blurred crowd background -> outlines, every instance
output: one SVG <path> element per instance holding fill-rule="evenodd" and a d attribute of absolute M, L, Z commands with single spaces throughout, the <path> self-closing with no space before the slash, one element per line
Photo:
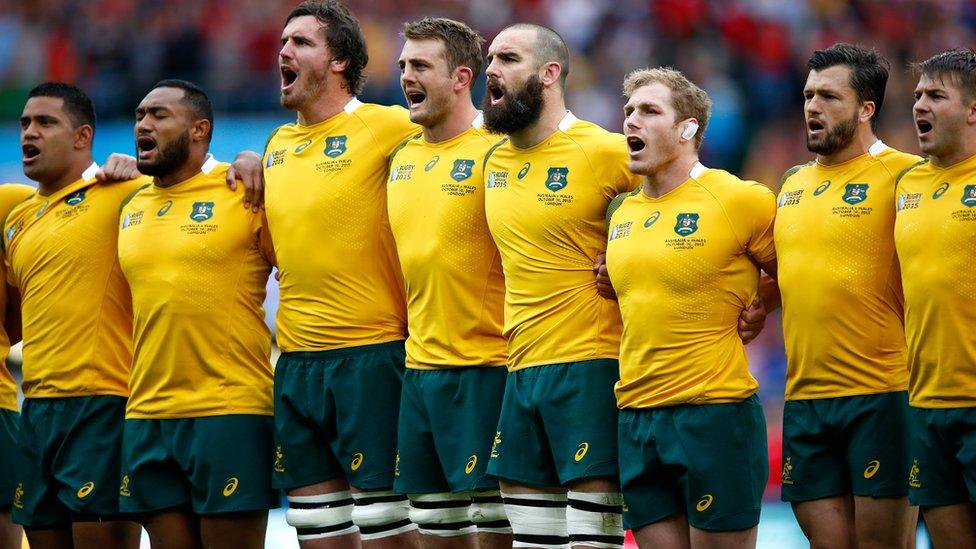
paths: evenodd
<path fill-rule="evenodd" d="M 838 41 L 856 42 L 876 48 L 891 61 L 891 76 L 878 134 L 889 144 L 906 151 L 918 152 L 911 120 L 913 79 L 907 65 L 947 48 L 972 46 L 976 29 L 976 2 L 961 0 L 482 0 L 351 0 L 347 3 L 363 24 L 369 47 L 368 85 L 361 99 L 388 104 L 402 103 L 396 61 L 402 43 L 398 33 L 403 22 L 426 16 L 445 16 L 466 21 L 490 40 L 503 26 L 516 21 L 534 21 L 552 26 L 566 38 L 573 53 L 570 65 L 568 101 L 573 113 L 619 132 L 622 121 L 620 84 L 627 71 L 644 66 L 673 65 L 710 92 L 714 114 L 706 135 L 703 161 L 777 188 L 780 175 L 789 166 L 809 160 L 803 139 L 802 90 L 809 53 Z M 16 122 L 27 90 L 44 79 L 77 82 L 93 96 L 101 122 L 114 120 L 125 151 L 131 151 L 131 110 L 154 82 L 164 78 L 182 77 L 197 82 L 211 94 L 218 112 L 215 143 L 229 150 L 260 147 L 267 130 L 293 116 L 278 106 L 277 52 L 283 20 L 298 0 L 0 0 L 0 120 L 5 120 L 0 137 L 0 160 L 18 169 L 19 149 L 16 145 Z M 785 363 L 778 315 L 772 316 L 762 337 L 749 347 L 768 413 L 772 455 L 776 457 Z M 480 101 L 485 82 L 480 78 L 475 98 Z M 13 178 L 12 170 L 0 171 L 0 177 Z M 772 480 L 779 479 L 774 462 Z"/>

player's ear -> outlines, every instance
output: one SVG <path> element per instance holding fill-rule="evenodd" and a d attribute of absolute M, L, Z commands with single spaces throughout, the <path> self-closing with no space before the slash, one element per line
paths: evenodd
<path fill-rule="evenodd" d="M 475 76 L 471 68 L 463 65 L 461 65 L 454 70 L 454 90 L 459 91 L 466 87 L 470 88 L 472 87 Z"/>
<path fill-rule="evenodd" d="M 693 139 L 697 133 L 699 126 L 699 122 L 695 119 L 690 119 L 682 123 L 681 137 L 683 141 L 689 141 Z"/>
<path fill-rule="evenodd" d="M 333 58 L 329 64 L 331 71 L 337 73 L 344 73 L 348 67 L 349 61 L 348 59 L 343 59 Z"/>
<path fill-rule="evenodd" d="M 976 97 L 969 100 L 968 104 L 967 113 L 967 123 L 972 124 L 976 124 Z"/>
<path fill-rule="evenodd" d="M 191 139 L 194 141 L 201 141 L 206 142 L 209 135 L 212 130 L 212 125 L 210 121 L 206 119 L 200 119 L 193 122 L 191 129 Z"/>
<path fill-rule="evenodd" d="M 876 104 L 872 101 L 867 101 L 861 104 L 859 112 L 859 119 L 862 123 L 867 121 L 871 119 L 876 113 Z"/>
<path fill-rule="evenodd" d="M 557 84 L 562 74 L 562 67 L 558 62 L 552 61 L 543 65 L 540 77 L 544 85 L 549 86 Z"/>
<path fill-rule="evenodd" d="M 83 124 L 74 130 L 75 134 L 74 148 L 79 149 L 87 149 L 92 147 L 93 129 L 91 125 Z"/>

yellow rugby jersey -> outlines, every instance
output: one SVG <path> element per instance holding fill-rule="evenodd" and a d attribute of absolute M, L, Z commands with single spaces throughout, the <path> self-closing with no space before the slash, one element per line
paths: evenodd
<path fill-rule="evenodd" d="M 5 286 L 0 292 L 0 408 L 14 411 L 18 410 L 16 383 L 8 369 L 4 365 L 10 349 L 11 344 L 9 336 L 4 328 L 5 315 L 9 301 Z M 23 201 L 35 192 L 35 188 L 25 185 L 8 183 L 0 185 L 0 217 L 5 218 L 15 205 Z M 0 260 L 0 280 L 6 281 L 6 267 Z"/>
<path fill-rule="evenodd" d="M 118 214 L 122 200 L 145 182 L 144 178 L 123 183 L 99 184 L 93 178 L 99 166 L 92 164 L 83 174 L 81 179 L 48 196 L 36 194 L 14 207 L 4 223 L 4 242 L 9 282 L 20 291 L 22 303 L 23 347 L 23 392 L 29 398 L 105 395 L 126 396 L 132 352 L 131 298 L 117 258 Z"/>
<path fill-rule="evenodd" d="M 277 339 L 282 351 L 316 351 L 401 340 L 406 337 L 406 315 L 403 284 L 386 208 L 386 179 L 389 155 L 397 144 L 421 129 L 410 122 L 406 109 L 362 103 L 353 98 L 339 114 L 312 126 L 291 124 L 280 127 L 269 140 L 264 159 L 266 212 L 278 261 L 280 300 L 277 318 Z"/>
<path fill-rule="evenodd" d="M 421 136 L 408 140 L 393 155 L 387 184 L 389 215 L 405 282 L 408 318 L 407 367 L 419 369 L 433 369 L 463 366 L 501 366 L 507 362 L 507 342 L 502 335 L 504 284 L 499 254 L 489 232 L 485 218 L 483 172 L 485 154 L 500 138 L 482 131 L 480 114 L 470 129 L 451 139 L 438 143 L 429 143 Z"/>
<path fill-rule="evenodd" d="M 119 224 L 119 256 L 122 269 L 131 289 L 133 308 L 133 358 L 126 418 L 178 418 L 233 414 L 272 415 L 273 376 L 270 361 L 271 335 L 264 321 L 265 288 L 275 258 L 263 216 L 242 206 L 243 189 L 231 191 L 224 180 L 229 165 L 209 158 L 197 175 L 164 189 L 153 184 L 139 190 L 122 209 Z"/>
<path fill-rule="evenodd" d="M 637 188 L 641 180 L 627 169 L 627 146 L 624 138 L 567 113 L 554 134 L 532 148 L 518 149 L 507 140 L 489 153 L 485 168 L 485 197 L 488 225 L 501 256 L 506 286 L 504 332 L 509 342 L 509 370 L 516 370 L 533 366 L 605 358 L 617 358 L 622 325 L 616 302 L 602 298 L 597 292 L 593 267 L 596 255 L 606 248 L 606 207 L 617 194 Z"/>
<path fill-rule="evenodd" d="M 895 229 L 895 242 L 900 263 L 905 297 L 906 327 L 909 373 L 909 403 L 920 408 L 976 407 L 976 306 L 976 272 L 973 265 L 973 252 L 976 248 L 976 155 L 966 160 L 944 169 L 927 162 L 911 169 L 899 181 L 896 189 L 897 211 Z"/>
<path fill-rule="evenodd" d="M 813 162 L 787 173 L 780 192 L 774 233 L 778 260 L 778 281 L 782 296 L 784 337 L 787 357 L 786 400 L 844 397 L 906 390 L 908 381 L 903 320 L 903 302 L 899 269 L 894 247 L 894 185 L 897 174 L 921 158 L 889 148 L 878 140 L 866 153 L 839 165 L 826 166 Z"/>
<path fill-rule="evenodd" d="M 756 392 L 759 385 L 748 369 L 748 360 L 737 329 L 740 312 L 751 304 L 757 295 L 759 271 L 753 260 L 765 263 L 776 258 L 773 240 L 775 196 L 767 187 L 754 182 L 743 181 L 725 171 L 710 169 L 696 163 L 685 183 L 663 196 L 652 199 L 639 190 L 626 197 L 612 214 L 607 254 L 608 271 L 617 294 L 624 326 L 620 352 L 620 379 L 615 388 L 620 408 L 644 408 L 686 404 L 723 403 L 742 401 Z"/>

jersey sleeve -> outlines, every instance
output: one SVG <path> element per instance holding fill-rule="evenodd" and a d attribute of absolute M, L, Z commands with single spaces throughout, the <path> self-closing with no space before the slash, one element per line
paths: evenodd
<path fill-rule="evenodd" d="M 631 172 L 628 167 L 627 149 L 626 140 L 622 134 L 610 133 L 608 138 L 602 141 L 597 151 L 599 156 L 590 160 L 593 165 L 601 182 L 604 195 L 608 200 L 612 200 L 622 193 L 628 193 L 640 187 L 642 181 L 642 177 Z"/>
<path fill-rule="evenodd" d="M 776 258 L 773 235 L 774 221 L 776 210 L 776 199 L 774 193 L 768 188 L 756 182 L 746 181 L 743 185 L 730 213 L 733 217 L 734 222 L 737 226 L 736 233 L 742 240 L 748 254 L 759 263 L 766 263 Z"/>

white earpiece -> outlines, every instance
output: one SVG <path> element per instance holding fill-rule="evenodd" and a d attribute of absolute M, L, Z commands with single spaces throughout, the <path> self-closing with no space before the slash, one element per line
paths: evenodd
<path fill-rule="evenodd" d="M 681 135 L 682 139 L 687 140 L 691 140 L 696 134 L 700 125 L 695 121 L 690 121 L 684 125 Z"/>

